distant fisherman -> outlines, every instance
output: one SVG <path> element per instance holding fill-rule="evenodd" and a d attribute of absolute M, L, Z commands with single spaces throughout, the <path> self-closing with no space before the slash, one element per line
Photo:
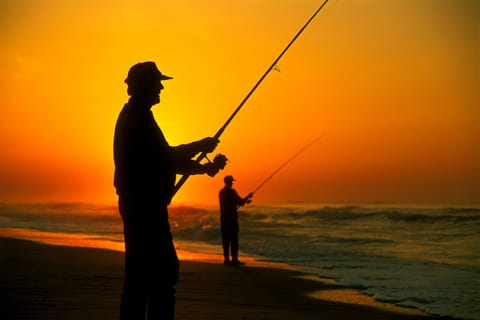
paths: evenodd
<path fill-rule="evenodd" d="M 219 196 L 221 219 L 221 230 L 222 242 L 224 257 L 224 264 L 229 265 L 240 265 L 245 263 L 238 260 L 238 252 L 239 244 L 238 237 L 239 229 L 237 208 L 251 202 L 251 198 L 253 197 L 253 193 L 249 193 L 245 198 L 241 198 L 233 187 L 234 177 L 228 174 L 224 179 L 225 187 L 219 192 Z M 231 250 L 231 255 L 232 259 L 230 261 L 230 248 Z"/>

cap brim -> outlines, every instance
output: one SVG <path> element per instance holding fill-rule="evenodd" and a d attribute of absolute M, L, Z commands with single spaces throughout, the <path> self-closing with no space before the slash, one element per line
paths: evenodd
<path fill-rule="evenodd" d="M 174 78 L 166 75 L 161 74 L 160 76 L 160 80 L 169 80 Z"/>

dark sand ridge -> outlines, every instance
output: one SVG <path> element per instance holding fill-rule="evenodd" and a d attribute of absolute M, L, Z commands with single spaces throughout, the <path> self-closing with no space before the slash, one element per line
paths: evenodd
<path fill-rule="evenodd" d="M 118 319 L 118 308 L 123 276 L 123 253 L 111 250 L 48 245 L 29 241 L 8 238 L 0 238 L 0 301 L 3 319 L 58 319 L 73 320 Z M 203 262 L 181 261 L 181 281 L 177 288 L 176 320 L 194 319 L 199 320 L 270 319 L 280 320 L 285 319 L 308 320 L 327 319 L 404 320 L 439 319 L 424 316 L 403 314 L 353 303 L 342 303 L 328 301 L 307 297 L 314 292 L 328 292 L 334 285 L 302 278 L 300 273 L 290 270 L 272 268 L 243 266 L 235 267 Z M 333 291 L 339 294 L 345 293 L 345 300 L 349 300 L 348 291 Z"/>

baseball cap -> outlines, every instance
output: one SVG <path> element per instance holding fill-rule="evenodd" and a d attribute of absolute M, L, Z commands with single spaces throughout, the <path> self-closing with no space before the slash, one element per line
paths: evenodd
<path fill-rule="evenodd" d="M 236 181 L 235 180 L 232 175 L 228 175 L 224 177 L 224 181 L 225 183 L 230 182 Z"/>
<path fill-rule="evenodd" d="M 131 67 L 125 80 L 125 83 L 129 84 L 139 83 L 144 81 L 147 79 L 158 79 L 159 81 L 164 80 L 168 80 L 173 79 L 172 77 L 162 74 L 157 67 L 155 63 L 156 62 L 149 61 L 145 62 L 141 62 L 136 64 Z"/>

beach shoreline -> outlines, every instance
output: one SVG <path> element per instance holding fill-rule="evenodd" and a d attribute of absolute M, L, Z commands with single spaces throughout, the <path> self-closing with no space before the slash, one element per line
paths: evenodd
<path fill-rule="evenodd" d="M 439 318 L 384 309 L 376 306 L 349 301 L 348 290 L 342 291 L 337 286 L 321 281 L 315 281 L 301 273 L 294 270 L 259 266 L 246 266 L 234 267 L 216 263 L 181 260 L 180 281 L 177 288 L 176 319 L 299 319 L 372 319 L 416 320 Z M 6 310 L 7 319 L 66 319 L 117 319 L 123 275 L 123 252 L 96 248 L 61 246 L 12 238 L 0 237 L 0 268 L 2 291 L 0 298 L 2 310 Z M 317 297 L 319 292 L 327 293 L 334 289 L 336 294 L 344 297 L 345 303 Z"/>

